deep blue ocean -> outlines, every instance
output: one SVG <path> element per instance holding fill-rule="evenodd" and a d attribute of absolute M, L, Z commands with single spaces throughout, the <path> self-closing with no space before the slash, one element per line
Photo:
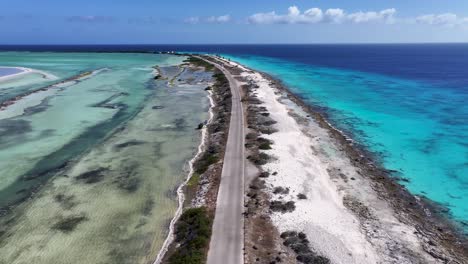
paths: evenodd
<path fill-rule="evenodd" d="M 220 54 L 254 69 L 266 72 L 283 81 L 290 90 L 312 106 L 326 112 L 331 122 L 377 156 L 387 169 L 396 171 L 394 176 L 407 180 L 401 181 L 412 193 L 426 197 L 446 207 L 449 217 L 468 227 L 468 44 L 376 44 L 372 45 L 196 45 L 84 46 L 0 46 L 0 50 L 59 51 L 179 51 L 204 52 Z"/>

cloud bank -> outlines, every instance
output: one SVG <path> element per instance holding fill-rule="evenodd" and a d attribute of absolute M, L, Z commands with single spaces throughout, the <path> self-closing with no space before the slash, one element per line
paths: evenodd
<path fill-rule="evenodd" d="M 460 17 L 455 14 L 451 13 L 444 13 L 442 14 L 429 14 L 416 17 L 416 22 L 422 24 L 437 25 L 453 27 L 454 26 L 468 26 L 468 17 Z"/>
<path fill-rule="evenodd" d="M 106 16 L 71 16 L 66 19 L 69 22 L 76 22 L 95 23 L 103 23 L 114 22 L 115 20 L 115 18 L 114 17 Z"/>
<path fill-rule="evenodd" d="M 227 14 L 225 15 L 220 16 L 200 17 L 190 17 L 184 20 L 184 23 L 191 24 L 199 24 L 203 23 L 208 24 L 220 24 L 227 23 L 231 21 L 231 16 Z"/>
<path fill-rule="evenodd" d="M 290 6 L 286 14 L 278 14 L 274 11 L 266 13 L 257 13 L 252 15 L 248 18 L 248 22 L 252 24 L 304 24 L 327 23 L 333 23 L 337 24 L 349 22 L 354 23 L 382 22 L 383 23 L 394 23 L 394 16 L 397 10 L 393 8 L 379 11 L 357 12 L 348 14 L 343 9 L 333 8 L 323 11 L 319 8 L 311 8 L 301 12 L 297 6 Z"/>
<path fill-rule="evenodd" d="M 252 15 L 247 18 L 247 22 L 251 24 L 315 24 L 319 23 L 340 24 L 355 24 L 372 23 L 393 24 L 397 23 L 404 24 L 420 24 L 455 27 L 456 26 L 463 26 L 468 28 L 468 17 L 460 17 L 453 13 L 433 14 L 428 14 L 414 17 L 400 18 L 396 16 L 397 10 L 394 8 L 385 9 L 380 11 L 372 11 L 348 13 L 344 10 L 339 8 L 332 8 L 324 10 L 317 8 L 312 8 L 308 9 L 303 12 L 296 6 L 290 6 L 286 14 L 279 14 L 274 11 L 265 13 L 257 13 Z"/>

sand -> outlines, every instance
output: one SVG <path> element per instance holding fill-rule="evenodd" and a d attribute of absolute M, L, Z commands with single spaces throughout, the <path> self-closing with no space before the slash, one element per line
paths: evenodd
<path fill-rule="evenodd" d="M 37 73 L 41 75 L 45 79 L 49 79 L 54 80 L 52 79 L 57 79 L 57 77 L 53 75 L 43 71 L 33 69 L 22 67 L 7 67 L 10 68 L 14 68 L 22 71 L 20 72 L 4 76 L 1 76 L 0 78 L 0 82 L 17 78 L 27 74 L 33 73 Z M 2 66 L 0 66 L 0 67 L 4 67 Z"/>
<path fill-rule="evenodd" d="M 94 71 L 89 74 L 85 75 L 78 75 L 77 77 L 54 84 L 35 91 L 30 92 L 24 96 L 18 96 L 17 98 L 11 99 L 12 103 L 0 108 L 0 119 L 6 119 L 11 118 L 25 114 L 28 108 L 31 108 L 39 105 L 42 103 L 46 103 L 45 100 L 66 88 L 74 85 L 86 79 L 93 77 L 99 73 L 107 71 L 109 69 L 103 68 Z M 54 76 L 44 72 L 40 72 L 40 74 L 44 74 L 43 78 L 52 80 L 58 78 Z M 29 72 L 37 72 L 37 71 L 25 68 L 20 68 L 22 69 L 29 70 Z M 7 77 L 12 75 L 8 75 Z"/>

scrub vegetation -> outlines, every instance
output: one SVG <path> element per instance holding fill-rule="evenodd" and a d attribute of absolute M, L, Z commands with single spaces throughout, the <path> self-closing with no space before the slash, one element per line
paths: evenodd
<path fill-rule="evenodd" d="M 229 83 L 225 75 L 210 63 L 196 57 L 191 56 L 184 62 L 196 67 L 202 67 L 206 71 L 211 71 L 214 83 L 203 90 L 209 91 L 214 103 L 212 110 L 214 115 L 210 123 L 200 123 L 196 129 L 202 129 L 205 125 L 208 133 L 205 143 L 205 149 L 194 163 L 193 168 L 194 173 L 185 187 L 185 192 L 187 199 L 186 206 L 194 206 L 185 210 L 175 225 L 175 238 L 167 253 L 164 258 L 163 263 L 176 264 L 192 264 L 205 263 L 211 236 L 211 232 L 215 204 L 208 202 L 195 205 L 191 203 L 201 197 L 211 201 L 216 197 L 222 165 L 222 161 L 224 154 L 224 147 L 227 140 L 227 132 L 229 127 L 231 104 L 231 95 Z"/>
<path fill-rule="evenodd" d="M 210 71 L 214 69 L 215 68 L 212 64 L 205 61 L 201 59 L 191 56 L 189 58 L 184 61 L 186 62 L 199 67 L 203 67 L 206 69 L 204 70 Z"/>
<path fill-rule="evenodd" d="M 330 260 L 325 257 L 321 256 L 316 253 L 312 251 L 309 245 L 309 242 L 306 236 L 303 232 L 290 231 L 286 231 L 281 234 L 281 238 L 285 241 L 282 244 L 292 249 L 296 254 L 296 260 L 301 263 L 312 264 L 329 264 Z"/>
<path fill-rule="evenodd" d="M 176 225 L 175 232 L 175 242 L 179 245 L 177 249 L 168 259 L 169 264 L 200 264 L 205 262 L 207 250 L 211 235 L 212 220 L 205 208 L 201 207 L 202 208 L 191 208 L 186 210 L 181 216 Z"/>

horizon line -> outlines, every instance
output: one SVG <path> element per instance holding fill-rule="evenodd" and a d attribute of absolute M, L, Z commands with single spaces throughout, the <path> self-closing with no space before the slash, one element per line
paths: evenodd
<path fill-rule="evenodd" d="M 40 44 L 36 43 L 30 44 L 4 44 L 0 43 L 0 46 L 126 46 L 151 46 L 149 45 L 158 46 L 192 46 L 215 45 L 224 46 L 231 45 L 296 45 L 384 45 L 415 44 L 468 44 L 468 42 L 440 42 L 434 41 L 436 42 L 339 42 L 307 43 L 132 43 L 119 43 L 121 44 L 113 43 L 100 43 L 96 44 L 90 43 L 70 43 L 62 44 L 56 43 Z"/>

